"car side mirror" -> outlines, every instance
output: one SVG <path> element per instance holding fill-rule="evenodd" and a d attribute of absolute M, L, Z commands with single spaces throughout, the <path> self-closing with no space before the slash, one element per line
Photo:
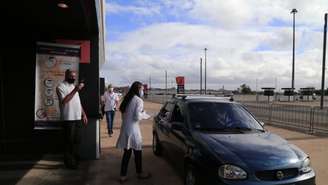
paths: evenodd
<path fill-rule="evenodd" d="M 264 127 L 265 123 L 261 121 L 260 122 L 261 126 Z"/>
<path fill-rule="evenodd" d="M 171 127 L 174 131 L 175 130 L 182 131 L 183 130 L 183 126 L 182 125 L 177 123 L 173 123 Z"/>

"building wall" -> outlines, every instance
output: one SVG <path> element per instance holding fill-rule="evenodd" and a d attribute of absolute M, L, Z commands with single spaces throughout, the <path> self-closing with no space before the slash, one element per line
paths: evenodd
<path fill-rule="evenodd" d="M 32 153 L 38 150 L 44 150 L 47 145 L 43 146 L 40 142 L 44 141 L 41 133 L 36 132 L 33 128 L 34 124 L 34 92 L 35 85 L 34 81 L 35 75 L 35 38 L 27 32 L 26 33 L 15 37 L 10 37 L 11 39 L 5 40 L 7 46 L 2 54 L 2 61 L 3 71 L 2 75 L 3 85 L 3 98 L 1 104 L 3 105 L 4 109 L 2 133 L 2 143 L 4 152 L 9 153 L 15 153 L 27 151 Z M 45 136 L 50 137 L 53 133 L 56 137 L 59 132 L 51 132 Z M 54 145 L 48 149 L 56 149 L 57 145 Z"/>
<path fill-rule="evenodd" d="M 63 130 L 34 130 L 34 105 L 35 83 L 35 60 L 36 54 L 35 49 L 37 41 L 47 42 L 51 42 L 57 39 L 78 40 L 91 40 L 91 60 L 90 64 L 80 64 L 80 73 L 81 77 L 85 78 L 86 86 L 80 94 L 82 103 L 89 117 L 90 125 L 83 130 L 85 146 L 84 151 L 89 151 L 85 148 L 90 148 L 91 152 L 98 150 L 97 145 L 97 136 L 99 125 L 97 125 L 99 117 L 99 64 L 104 61 L 104 28 L 99 27 L 103 22 L 98 23 L 97 16 L 104 17 L 104 0 L 84 1 L 72 1 L 69 11 L 62 11 L 53 3 L 41 0 L 35 1 L 29 1 L 25 0 L 20 2 L 21 6 L 16 6 L 16 2 L 8 1 L 0 7 L 2 14 L 2 31 L 0 35 L 2 46 L 0 52 L 0 152 L 0 157 L 4 154 L 12 155 L 17 153 L 20 157 L 29 154 L 55 153 L 62 152 L 64 144 Z M 101 2 L 102 11 L 96 10 L 95 5 L 96 1 Z M 94 158 L 94 153 L 87 153 L 85 158 Z M 50 11 L 53 16 L 47 17 Z"/>
<path fill-rule="evenodd" d="M 105 20 L 106 17 L 105 14 L 106 9 L 105 6 L 106 5 L 105 0 L 95 0 L 96 2 L 97 17 L 99 30 L 99 59 L 100 57 L 99 64 L 100 66 L 104 64 L 106 62 L 105 59 L 105 53 L 106 49 L 105 44 L 106 37 Z"/>
<path fill-rule="evenodd" d="M 16 154 L 28 153 L 32 154 L 37 153 L 58 153 L 62 152 L 64 144 L 63 139 L 63 130 L 34 130 L 34 103 L 35 81 L 35 49 L 36 43 L 40 39 L 27 32 L 24 35 L 18 36 L 6 41 L 6 47 L 4 52 L 2 52 L 0 57 L 3 70 L 1 73 L 1 82 L 3 82 L 3 97 L 1 100 L 4 114 L 1 114 L 1 138 L 1 154 L 9 154 L 18 153 Z M 98 36 L 91 37 L 91 64 L 80 64 L 80 75 L 84 77 L 86 81 L 86 87 L 81 93 L 81 100 L 91 122 L 95 123 L 99 116 L 99 75 Z M 88 132 L 89 139 L 94 140 L 96 134 L 94 125 L 91 125 L 94 129 Z M 85 141 L 94 148 L 96 143 L 88 140 Z M 44 39 L 43 41 L 51 40 L 53 39 Z"/>

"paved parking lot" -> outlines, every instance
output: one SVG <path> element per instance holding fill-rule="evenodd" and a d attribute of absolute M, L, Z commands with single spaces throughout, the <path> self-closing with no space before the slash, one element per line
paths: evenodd
<path fill-rule="evenodd" d="M 122 152 L 114 147 L 119 133 L 120 123 L 120 115 L 117 113 L 115 121 L 115 128 L 113 137 L 109 137 L 106 132 L 106 126 L 105 122 L 101 122 L 101 129 L 102 151 L 100 160 L 90 161 L 83 161 L 79 170 L 65 170 L 59 156 L 45 156 L 44 159 L 35 164 L 33 168 L 23 173 L 20 169 L 16 169 L 5 171 L 1 171 L 0 176 L 0 184 L 4 185 L 12 183 L 11 179 L 19 178 L 15 184 L 24 185 L 57 185 L 61 184 L 68 185 L 100 185 L 109 184 L 113 185 L 118 184 L 120 165 Z M 150 180 L 137 180 L 135 174 L 133 158 L 131 158 L 128 175 L 130 180 L 125 183 L 127 185 L 165 185 L 169 184 L 180 185 L 182 181 L 177 172 L 172 166 L 168 160 L 154 156 L 151 151 L 152 131 L 152 120 L 142 121 L 142 131 L 144 143 L 143 159 L 144 169 L 151 172 L 153 176 Z M 297 132 L 275 127 L 266 126 L 267 129 L 287 139 L 288 141 L 297 145 L 311 156 L 312 165 L 317 173 L 317 185 L 325 185 L 328 180 L 328 138 L 304 134 Z M 145 110 L 153 116 L 158 111 L 161 105 L 153 103 L 145 103 Z"/>

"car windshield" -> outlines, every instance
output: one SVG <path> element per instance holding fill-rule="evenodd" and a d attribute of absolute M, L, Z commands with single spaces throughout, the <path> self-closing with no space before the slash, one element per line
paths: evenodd
<path fill-rule="evenodd" d="M 231 129 L 238 130 L 258 130 L 263 131 L 263 128 L 245 108 L 238 104 L 227 103 L 217 102 L 193 102 L 188 104 L 188 109 L 190 117 L 190 121 L 193 127 L 194 128 L 200 130 L 233 130 Z"/>

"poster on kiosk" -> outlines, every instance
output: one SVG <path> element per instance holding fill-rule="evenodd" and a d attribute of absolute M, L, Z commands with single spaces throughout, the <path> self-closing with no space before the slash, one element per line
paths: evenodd
<path fill-rule="evenodd" d="M 35 83 L 35 116 L 34 114 L 35 122 L 35 129 L 52 129 L 60 127 L 60 116 L 59 103 L 58 98 L 56 92 L 56 88 L 60 82 L 64 81 L 65 71 L 68 69 L 75 71 L 78 77 L 80 57 L 80 46 L 73 45 L 59 44 L 38 42 L 36 52 L 36 60 Z"/>

